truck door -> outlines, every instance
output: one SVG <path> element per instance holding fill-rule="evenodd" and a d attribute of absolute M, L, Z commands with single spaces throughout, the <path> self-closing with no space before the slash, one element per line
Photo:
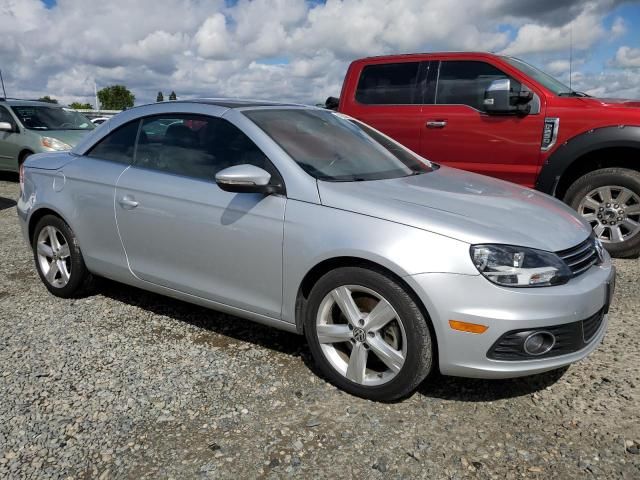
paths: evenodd
<path fill-rule="evenodd" d="M 348 106 L 344 112 L 368 124 L 390 136 L 414 151 L 419 152 L 421 144 L 420 139 L 422 132 L 422 106 L 424 89 L 422 85 L 428 68 L 428 62 L 412 61 L 399 61 L 395 63 L 366 64 L 357 78 L 357 82 L 350 91 L 354 98 L 345 99 Z"/>
<path fill-rule="evenodd" d="M 536 106 L 529 115 L 489 115 L 485 113 L 483 104 L 485 90 L 494 79 L 510 78 L 512 86 L 519 88 L 520 82 L 512 78 L 497 67 L 485 61 L 471 60 L 442 60 L 439 65 L 437 79 L 431 90 L 436 90 L 429 104 L 425 104 L 422 109 L 422 129 L 420 153 L 430 160 L 454 167 L 504 179 L 530 187 L 534 186 L 539 166 L 541 141 L 544 123 L 544 107 L 537 96 L 533 101 Z"/>

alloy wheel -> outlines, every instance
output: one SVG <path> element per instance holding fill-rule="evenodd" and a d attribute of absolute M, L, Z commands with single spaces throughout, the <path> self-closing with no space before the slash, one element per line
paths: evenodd
<path fill-rule="evenodd" d="M 60 230 L 53 226 L 49 225 L 41 229 L 38 237 L 36 247 L 39 266 L 46 281 L 51 285 L 57 288 L 61 288 L 67 285 L 70 279 L 71 273 L 71 255 L 68 242 Z"/>
<path fill-rule="evenodd" d="M 628 188 L 617 186 L 603 186 L 592 190 L 582 199 L 578 207 L 578 213 L 591 224 L 596 235 L 603 243 L 620 243 L 628 240 L 640 233 L 640 196 Z"/>
<path fill-rule="evenodd" d="M 372 290 L 362 286 L 352 285 L 345 285 L 334 289 L 325 296 L 320 305 L 316 319 L 316 333 L 322 352 L 334 369 L 351 381 L 364 386 L 373 386 L 385 384 L 395 378 L 404 365 L 407 353 L 407 337 L 402 320 L 389 302 L 379 294 Z"/>

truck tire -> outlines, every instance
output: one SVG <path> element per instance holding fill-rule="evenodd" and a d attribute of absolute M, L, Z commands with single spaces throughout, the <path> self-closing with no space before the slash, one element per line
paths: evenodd
<path fill-rule="evenodd" d="M 615 167 L 595 170 L 577 179 L 569 188 L 564 197 L 564 201 L 573 208 L 587 221 L 592 225 L 595 233 L 612 256 L 618 258 L 628 258 L 637 257 L 640 253 L 640 172 L 628 169 Z"/>

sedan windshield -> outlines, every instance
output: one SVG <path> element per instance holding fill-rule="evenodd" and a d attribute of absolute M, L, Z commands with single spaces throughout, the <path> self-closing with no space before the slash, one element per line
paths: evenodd
<path fill-rule="evenodd" d="M 36 130 L 90 130 L 96 127 L 87 117 L 77 112 L 59 107 L 35 106 L 11 106 L 14 112 L 26 129 Z"/>
<path fill-rule="evenodd" d="M 264 109 L 243 112 L 279 145 L 308 173 L 318 179 L 329 181 L 353 181 L 376 180 L 402 177 L 433 171 L 433 165 L 399 144 L 362 123 L 329 111 L 306 109 Z"/>

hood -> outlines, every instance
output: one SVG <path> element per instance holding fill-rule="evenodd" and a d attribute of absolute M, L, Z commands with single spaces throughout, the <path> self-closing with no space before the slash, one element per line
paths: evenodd
<path fill-rule="evenodd" d="M 58 170 L 68 163 L 74 160 L 77 156 L 72 154 L 69 152 L 50 152 L 46 153 L 41 153 L 30 155 L 24 162 L 25 167 L 30 168 L 34 168 L 48 170 Z"/>
<path fill-rule="evenodd" d="M 357 182 L 335 182 L 317 181 L 322 205 L 328 206 L 400 223 L 457 239 L 471 244 L 494 243 L 524 246 L 550 251 L 558 251 L 573 247 L 586 239 L 591 233 L 591 227 L 565 204 L 547 195 L 503 181 L 447 167 L 442 167 L 426 174 L 386 180 Z"/>
<path fill-rule="evenodd" d="M 593 106 L 602 107 L 609 107 L 618 108 L 629 107 L 636 108 L 640 107 L 640 100 L 621 99 L 615 98 L 606 98 L 584 97 L 578 97 L 582 102 Z"/>
<path fill-rule="evenodd" d="M 89 132 L 94 129 L 88 130 L 57 130 L 39 131 L 38 133 L 44 136 L 54 138 L 63 142 L 73 147 Z"/>

